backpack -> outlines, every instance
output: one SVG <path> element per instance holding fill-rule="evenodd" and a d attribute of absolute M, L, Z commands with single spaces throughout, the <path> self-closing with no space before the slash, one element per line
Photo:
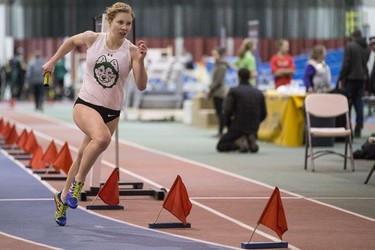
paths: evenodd
<path fill-rule="evenodd" d="M 374 161 L 375 157 L 375 144 L 371 144 L 367 139 L 366 142 L 360 147 L 362 148 L 357 150 L 353 153 L 353 157 L 356 159 L 365 159 L 369 160 L 373 159 Z"/>

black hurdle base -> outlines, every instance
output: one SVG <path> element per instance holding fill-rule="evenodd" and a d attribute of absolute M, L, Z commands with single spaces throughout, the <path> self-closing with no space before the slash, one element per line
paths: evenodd
<path fill-rule="evenodd" d="M 47 169 L 36 169 L 38 170 L 34 170 L 33 173 L 36 174 L 60 174 L 60 171 Z"/>
<path fill-rule="evenodd" d="M 288 248 L 288 242 L 242 242 L 241 244 L 241 248 L 244 249 L 265 249 L 282 248 Z"/>
<path fill-rule="evenodd" d="M 124 186 L 128 186 L 128 189 L 142 189 L 143 187 L 143 182 L 125 181 L 127 182 L 119 182 L 119 187 Z M 86 192 L 88 196 L 95 196 L 99 193 L 100 189 L 99 187 L 90 187 L 90 190 L 87 190 Z M 104 185 L 106 183 L 104 182 L 100 182 L 100 187 Z"/>
<path fill-rule="evenodd" d="M 89 205 L 85 207 L 87 208 L 85 209 L 90 210 L 124 210 L 124 207 L 121 205 Z"/>
<path fill-rule="evenodd" d="M 48 166 L 42 169 L 39 169 L 33 170 L 33 173 L 36 174 L 60 174 L 60 171 L 58 171 Z M 32 171 L 32 166 L 30 165 L 26 165 L 24 166 L 28 169 L 31 169 Z"/>
<path fill-rule="evenodd" d="M 143 187 L 143 183 L 141 182 L 119 182 L 119 195 L 122 196 L 152 196 L 154 199 L 159 200 L 164 200 L 166 191 L 165 189 L 160 189 L 152 188 L 148 190 L 142 189 Z M 96 196 L 101 188 L 95 187 L 91 187 L 90 190 L 85 191 L 87 196 Z M 121 186 L 130 186 L 133 188 L 121 188 Z M 102 186 L 105 183 L 101 183 Z"/>
<path fill-rule="evenodd" d="M 139 190 L 135 189 L 129 189 L 123 188 L 125 189 L 119 189 L 119 195 L 122 196 L 150 196 L 157 200 L 164 200 L 165 195 L 165 191 L 158 189 L 151 189 L 147 190 L 143 189 Z"/>
<path fill-rule="evenodd" d="M 179 223 L 150 223 L 149 222 L 148 227 L 154 229 L 158 229 L 175 228 L 191 228 L 191 223 L 185 223 L 187 224 Z"/>
<path fill-rule="evenodd" d="M 30 154 L 22 150 L 13 149 L 9 149 L 11 150 L 7 151 L 8 154 L 15 157 L 17 156 L 21 156 L 30 155 Z"/>
<path fill-rule="evenodd" d="M 23 155 L 12 155 L 15 160 L 22 161 L 27 161 L 31 160 L 32 156 L 30 154 L 27 154 Z"/>
<path fill-rule="evenodd" d="M 35 174 L 44 174 L 49 175 L 47 174 L 52 174 L 56 175 L 57 174 L 61 174 L 60 170 L 56 170 L 52 167 L 47 165 L 46 167 L 42 169 L 39 169 L 33 170 L 34 175 Z M 31 169 L 33 168 L 29 165 L 24 166 L 29 169 Z"/>
<path fill-rule="evenodd" d="M 17 151 L 22 150 L 16 145 L 9 145 L 5 143 L 5 142 L 4 140 L 2 144 L 0 141 L 0 145 L 2 149 L 7 150 L 12 150 Z"/>
<path fill-rule="evenodd" d="M 120 185 L 118 186 L 121 186 L 125 188 L 138 189 L 142 189 L 143 187 L 143 182 L 129 181 L 122 181 L 121 183 L 121 180 L 118 184 Z M 99 183 L 102 185 L 103 185 L 106 183 L 104 182 Z"/>
<path fill-rule="evenodd" d="M 51 175 L 45 174 L 47 175 L 42 175 L 40 176 L 41 180 L 54 181 L 65 181 L 67 178 L 67 176 L 57 175 Z"/>

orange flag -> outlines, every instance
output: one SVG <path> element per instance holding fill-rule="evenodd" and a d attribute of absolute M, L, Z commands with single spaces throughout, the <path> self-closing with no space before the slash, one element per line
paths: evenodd
<path fill-rule="evenodd" d="M 42 161 L 43 161 L 47 164 L 52 164 L 55 160 L 57 158 L 58 152 L 56 146 L 54 142 L 54 140 L 52 140 L 47 149 L 46 150 L 46 151 L 42 157 Z"/>
<path fill-rule="evenodd" d="M 16 143 L 23 151 L 25 146 L 27 139 L 28 141 L 28 133 L 25 128 L 21 133 L 21 134 L 18 138 Z"/>
<path fill-rule="evenodd" d="M 119 187 L 118 182 L 119 176 L 119 172 L 118 168 L 115 168 L 108 179 L 99 192 L 98 195 L 107 205 L 118 205 L 119 203 Z"/>
<path fill-rule="evenodd" d="M 1 116 L 0 123 L 0 134 L 3 134 L 4 124 L 3 118 Z"/>
<path fill-rule="evenodd" d="M 6 139 L 6 144 L 11 145 L 15 144 L 18 138 L 18 136 L 15 124 L 14 124 L 11 129 L 9 133 L 7 138 Z"/>
<path fill-rule="evenodd" d="M 11 127 L 9 122 L 7 122 L 4 126 L 2 133 L 4 138 L 7 138 L 9 133 L 10 133 Z"/>
<path fill-rule="evenodd" d="M 52 164 L 58 170 L 62 170 L 67 174 L 73 162 L 67 141 L 65 143 L 58 154 L 55 160 Z"/>
<path fill-rule="evenodd" d="M 41 169 L 45 168 L 45 165 L 42 159 L 43 154 L 41 146 L 38 145 L 36 150 L 35 150 L 33 155 L 29 163 L 32 169 Z"/>
<path fill-rule="evenodd" d="M 33 154 L 36 149 L 37 149 L 38 145 L 36 138 L 33 132 L 34 131 L 30 131 L 29 135 L 28 136 L 26 143 L 25 141 L 24 150 L 28 153 Z"/>
<path fill-rule="evenodd" d="M 287 231 L 288 229 L 286 218 L 281 198 L 279 190 L 276 186 L 262 214 L 258 222 L 258 224 L 260 223 L 267 227 L 268 227 L 276 232 L 280 239 L 282 239 L 282 237 L 283 233 Z"/>
<path fill-rule="evenodd" d="M 186 223 L 186 218 L 190 213 L 190 211 L 192 207 L 186 188 L 180 176 L 178 175 L 173 184 L 163 204 L 163 207 L 170 212 L 176 217 L 185 225 L 187 222 Z"/>

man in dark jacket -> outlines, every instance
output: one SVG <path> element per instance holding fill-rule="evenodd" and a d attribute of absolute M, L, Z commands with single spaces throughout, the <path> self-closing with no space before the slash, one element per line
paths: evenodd
<path fill-rule="evenodd" d="M 238 71 L 239 81 L 239 86 L 230 89 L 224 103 L 224 116 L 225 122 L 229 130 L 222 136 L 217 145 L 217 149 L 219 152 L 232 151 L 248 152 L 249 151 L 254 153 L 258 151 L 258 146 L 256 143 L 258 129 L 261 122 L 265 119 L 267 114 L 265 100 L 264 96 L 261 91 L 253 87 L 249 84 L 250 76 L 250 70 L 242 68 Z"/>
<path fill-rule="evenodd" d="M 363 38 L 361 30 L 355 30 L 352 34 L 352 41 L 345 47 L 343 61 L 338 80 L 338 86 L 340 89 L 344 89 L 349 99 L 349 108 L 350 112 L 353 105 L 356 113 L 356 122 L 354 132 L 355 137 L 361 137 L 361 131 L 363 127 L 363 118 L 364 120 L 363 111 L 364 106 L 362 98 L 364 94 L 366 81 L 368 80 L 368 76 L 367 63 L 369 57 L 370 51 L 367 43 L 365 38 Z"/>
<path fill-rule="evenodd" d="M 375 59 L 371 70 L 369 83 L 368 87 L 368 90 L 369 94 L 375 94 Z M 375 36 L 371 37 L 370 36 L 369 41 L 370 47 L 373 52 L 375 52 Z"/>

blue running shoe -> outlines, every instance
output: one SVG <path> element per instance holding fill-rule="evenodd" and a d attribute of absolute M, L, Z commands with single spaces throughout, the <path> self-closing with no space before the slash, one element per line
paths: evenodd
<path fill-rule="evenodd" d="M 74 179 L 67 194 L 66 201 L 69 207 L 73 209 L 75 209 L 78 205 L 78 201 L 80 198 L 80 194 L 84 184 L 83 182 L 79 182 Z"/>
<path fill-rule="evenodd" d="M 56 206 L 56 211 L 54 217 L 54 218 L 56 222 L 59 226 L 64 226 L 66 223 L 66 211 L 68 207 L 68 205 L 67 204 L 62 202 L 61 197 L 61 191 L 54 195 L 54 199 Z"/>

